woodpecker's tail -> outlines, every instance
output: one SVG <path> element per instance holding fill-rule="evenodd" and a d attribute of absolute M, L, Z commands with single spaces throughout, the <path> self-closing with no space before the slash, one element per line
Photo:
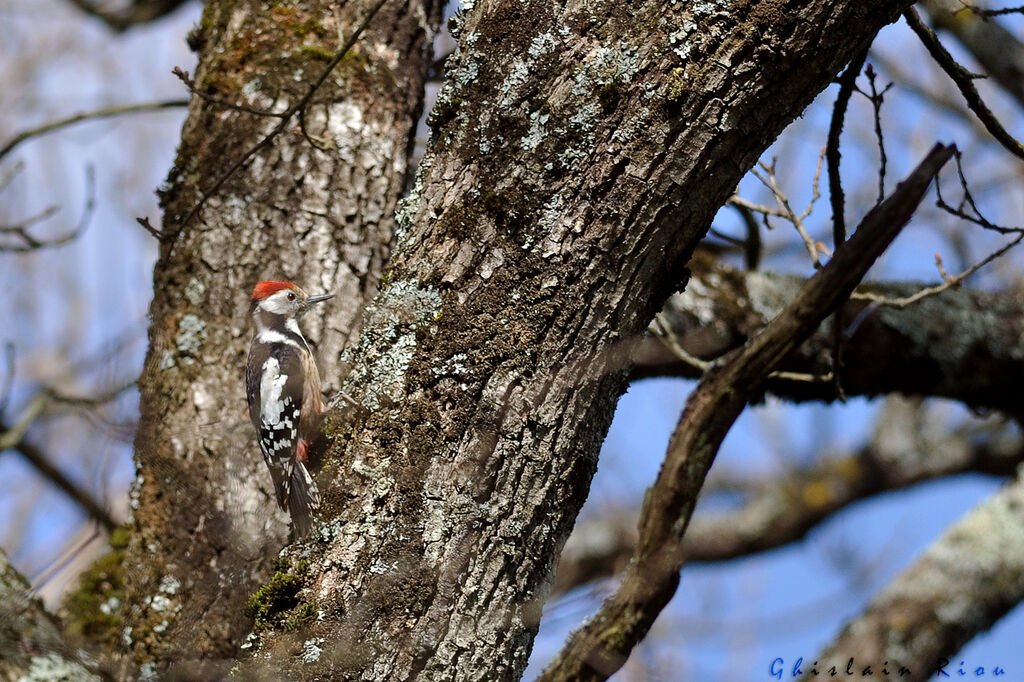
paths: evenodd
<path fill-rule="evenodd" d="M 295 461 L 291 473 L 288 498 L 288 507 L 292 522 L 294 539 L 301 539 L 307 535 L 311 529 L 313 514 L 318 508 L 320 503 L 319 493 L 316 485 L 302 461 Z"/>

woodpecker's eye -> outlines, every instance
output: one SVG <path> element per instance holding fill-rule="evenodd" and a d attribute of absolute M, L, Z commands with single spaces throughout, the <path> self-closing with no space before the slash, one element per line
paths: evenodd
<path fill-rule="evenodd" d="M 297 296 L 293 293 L 289 293 L 288 292 L 287 297 L 289 301 L 294 301 L 296 297 Z"/>

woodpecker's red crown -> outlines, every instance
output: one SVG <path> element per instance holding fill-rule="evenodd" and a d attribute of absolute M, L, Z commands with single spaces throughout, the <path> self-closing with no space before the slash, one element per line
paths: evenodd
<path fill-rule="evenodd" d="M 258 283 L 254 288 L 251 297 L 253 301 L 257 301 L 262 300 L 283 289 L 299 290 L 297 286 L 287 281 L 275 281 L 271 280 Z"/>

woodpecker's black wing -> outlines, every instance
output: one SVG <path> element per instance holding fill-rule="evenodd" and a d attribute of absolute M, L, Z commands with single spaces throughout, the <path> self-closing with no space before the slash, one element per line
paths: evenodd
<path fill-rule="evenodd" d="M 300 352 L 289 343 L 258 343 L 254 341 L 247 370 L 247 388 L 250 416 L 257 433 L 261 450 L 272 477 L 279 507 L 288 510 L 290 481 L 296 464 L 295 457 L 303 398 L 303 367 Z"/>

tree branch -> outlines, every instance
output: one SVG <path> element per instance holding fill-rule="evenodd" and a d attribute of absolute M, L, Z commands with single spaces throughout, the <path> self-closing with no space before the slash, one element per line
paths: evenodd
<path fill-rule="evenodd" d="M 157 102 L 144 103 L 106 107 L 89 112 L 77 114 L 60 119 L 17 133 L 0 148 L 0 159 L 4 158 L 19 145 L 33 138 L 48 134 L 81 122 L 99 120 L 128 114 L 149 112 L 172 108 L 184 107 L 188 106 L 188 100 L 177 99 Z"/>
<path fill-rule="evenodd" d="M 48 239 L 36 237 L 28 231 L 31 226 L 54 215 L 59 209 L 53 205 L 40 213 L 15 225 L 0 225 L 0 235 L 5 240 L 0 245 L 0 253 L 23 253 L 61 246 L 79 237 L 89 225 L 95 208 L 95 174 L 94 169 L 90 164 L 86 169 L 85 201 L 81 216 L 73 229 L 61 236 Z"/>
<path fill-rule="evenodd" d="M 887 438 L 887 431 L 875 437 L 872 443 L 849 455 L 823 459 L 813 467 L 786 472 L 776 478 L 745 482 L 738 490 L 747 498 L 739 509 L 723 514 L 696 515 L 682 542 L 687 563 L 724 561 L 794 543 L 839 511 L 863 499 L 938 478 L 971 472 L 1010 477 L 1024 460 L 1024 441 L 988 438 L 978 444 L 967 434 L 953 434 L 937 442 Z M 613 576 L 625 567 L 636 546 L 636 514 L 622 513 L 581 521 L 567 543 L 559 562 L 554 587 L 555 592 L 563 592 L 596 579 Z M 903 436 L 908 432 L 905 413 L 899 404 L 888 407 L 882 421 Z"/>
<path fill-rule="evenodd" d="M 65 643 L 57 623 L 46 611 L 41 602 L 32 592 L 27 582 L 10 564 L 4 551 L 0 547 L 0 655 L 0 680 L 41 680 L 46 679 L 77 680 L 83 682 L 100 682 L 101 678 L 85 665 L 72 647 Z"/>
<path fill-rule="evenodd" d="M 0 419 L 0 452 L 10 449 L 17 451 L 39 473 L 81 507 L 89 516 L 103 527 L 109 533 L 119 524 L 110 516 L 108 511 L 86 491 L 73 482 L 51 462 L 42 449 L 24 438 L 24 432 L 49 400 L 48 398 L 32 404 L 16 425 L 9 427 Z M 37 404 L 39 412 L 35 412 Z"/>
<path fill-rule="evenodd" d="M 846 625 L 838 637 L 818 659 L 818 668 L 823 670 L 834 664 L 839 669 L 845 669 L 848 660 L 877 662 L 888 661 L 890 671 L 903 665 L 911 671 L 910 680 L 928 680 L 942 663 L 943 657 L 958 650 L 976 635 L 984 631 L 1024 599 L 1024 515 L 1024 471 L 1017 478 L 950 528 L 911 566 L 879 593 L 862 614 Z"/>
<path fill-rule="evenodd" d="M 919 37 L 933 58 L 954 82 L 960 90 L 969 107 L 978 117 L 993 137 L 1008 151 L 1018 157 L 1024 159 L 1024 147 L 1003 126 L 984 102 L 973 83 L 974 76 L 958 63 L 940 42 L 935 34 L 922 20 L 913 8 L 908 8 L 904 13 L 904 17 L 910 27 Z"/>
<path fill-rule="evenodd" d="M 934 25 L 953 34 L 957 39 L 999 84 L 1022 105 L 1024 105 L 1024 45 L 1000 23 L 991 19 L 992 12 L 975 7 L 973 0 L 924 0 L 921 4 L 926 10 Z"/>
<path fill-rule="evenodd" d="M 661 472 L 645 498 L 641 516 L 638 546 L 620 587 L 586 626 L 575 632 L 540 680 L 603 680 L 620 668 L 632 649 L 646 634 L 657 615 L 674 594 L 685 553 L 681 542 L 701 487 L 721 443 L 732 424 L 776 364 L 808 336 L 826 315 L 854 289 L 858 281 L 910 218 L 935 175 L 954 152 L 954 148 L 938 144 L 891 196 L 866 215 L 854 235 L 826 266 L 807 282 L 797 297 L 765 329 L 709 373 L 691 395 L 671 439 Z"/>
<path fill-rule="evenodd" d="M 858 287 L 855 298 L 844 305 L 843 318 L 849 322 L 844 332 L 844 388 L 848 395 L 874 396 L 895 393 L 952 399 L 976 409 L 996 409 L 1015 414 L 1019 407 L 1019 377 L 1024 376 L 1024 345 L 1022 341 L 1024 306 L 1014 292 L 998 293 L 953 287 L 901 310 L 870 304 L 863 296 L 874 296 L 889 300 L 905 300 L 929 289 L 928 285 L 910 282 L 868 282 Z M 690 262 L 691 283 L 684 292 L 672 295 L 659 315 L 663 327 L 688 354 L 705 361 L 716 359 L 755 334 L 794 297 L 805 280 L 798 276 L 741 271 L 718 261 L 705 252 L 698 252 Z M 637 345 L 633 379 L 666 375 L 699 378 L 701 371 L 675 356 L 659 339 L 649 335 Z M 810 376 L 825 376 L 830 370 L 831 328 L 827 322 L 783 362 L 782 369 Z M 835 400 L 837 396 L 830 383 L 771 379 L 764 387 L 775 396 L 798 402 Z M 713 318 L 714 324 L 701 323 Z"/>
<path fill-rule="evenodd" d="M 172 12 L 188 0 L 133 0 L 128 9 L 121 12 L 112 12 L 105 10 L 88 0 L 67 0 L 73 5 L 86 14 L 99 19 L 115 32 L 122 32 L 133 26 L 154 21 Z"/>
<path fill-rule="evenodd" d="M 849 63 L 839 80 L 840 87 L 833 108 L 826 144 L 827 174 L 833 225 L 833 249 L 837 249 L 846 239 L 845 210 L 845 196 L 841 181 L 840 166 L 841 155 L 840 138 L 844 125 L 845 117 L 849 102 L 856 85 L 856 81 L 867 57 L 867 50 L 864 50 Z"/>
<path fill-rule="evenodd" d="M 12 449 L 18 452 L 44 477 L 84 509 L 89 516 L 110 532 L 118 525 L 104 508 L 86 491 L 75 484 L 54 465 L 38 446 L 26 441 L 25 433 L 53 400 L 73 404 L 97 404 L 101 402 L 107 402 L 110 398 L 84 400 L 59 396 L 48 390 L 41 390 L 29 403 L 20 416 L 16 423 L 9 427 L 0 418 L 0 453 Z M 120 394 L 120 389 L 110 397 Z"/>

